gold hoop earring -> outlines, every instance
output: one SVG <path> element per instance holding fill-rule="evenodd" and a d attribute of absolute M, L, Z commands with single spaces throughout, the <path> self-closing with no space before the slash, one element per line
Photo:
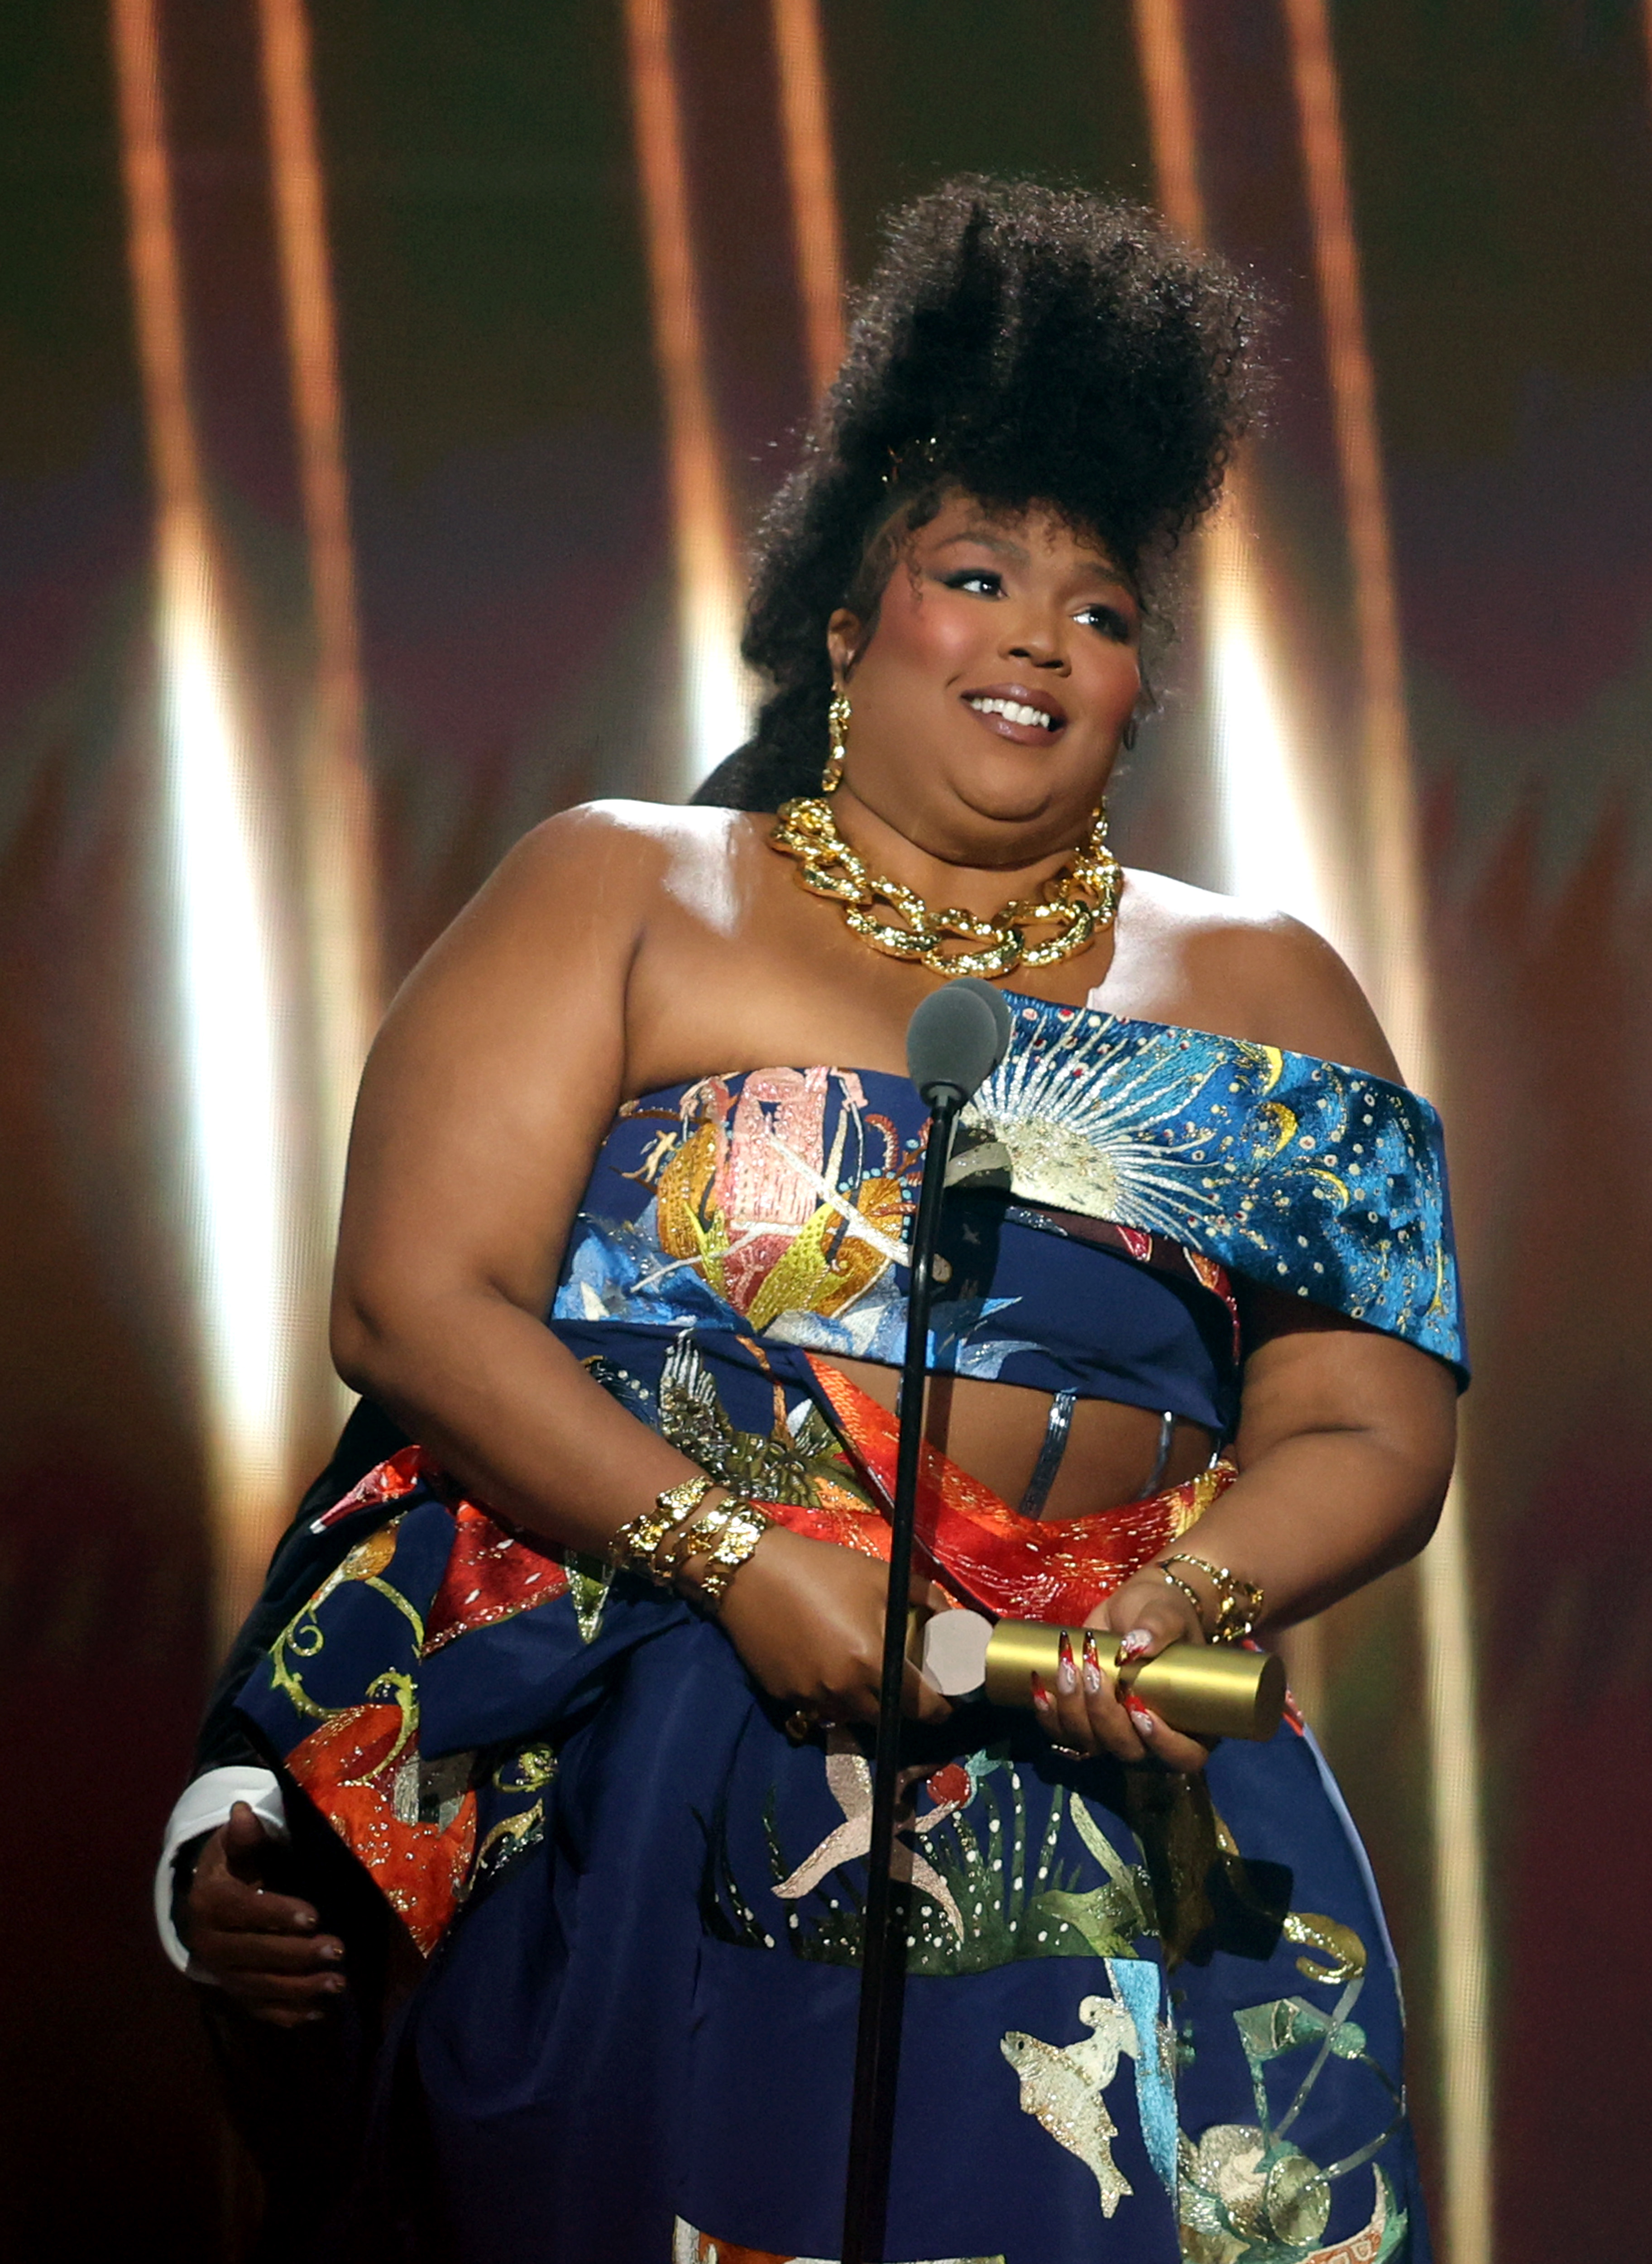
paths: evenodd
<path fill-rule="evenodd" d="M 852 711 L 848 699 L 841 690 L 835 690 L 828 709 L 828 731 L 830 751 L 822 779 L 822 793 L 829 795 L 836 792 L 842 781 L 847 750 L 847 734 Z"/>

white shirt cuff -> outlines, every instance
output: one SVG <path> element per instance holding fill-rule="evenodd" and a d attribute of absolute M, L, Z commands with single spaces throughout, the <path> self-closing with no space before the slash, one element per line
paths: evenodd
<path fill-rule="evenodd" d="M 233 1766 L 210 1769 L 188 1785 L 169 1818 L 154 1888 L 155 1914 L 163 1948 L 173 1965 L 199 1981 L 213 1977 L 192 1962 L 173 1924 L 174 1862 L 178 1851 L 187 1843 L 227 1822 L 236 1802 L 247 1803 L 271 1835 L 285 1843 L 289 1835 L 279 1784 L 272 1771 L 259 1767 Z"/>

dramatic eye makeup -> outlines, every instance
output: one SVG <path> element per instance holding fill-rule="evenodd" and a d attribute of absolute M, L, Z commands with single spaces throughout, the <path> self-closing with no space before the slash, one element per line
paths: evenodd
<path fill-rule="evenodd" d="M 1072 618 L 1095 629 L 1113 642 L 1133 643 L 1137 631 L 1134 616 L 1123 608 L 1098 599 L 1076 610 Z M 1001 569 L 974 565 L 950 569 L 937 577 L 946 588 L 996 597 L 1004 595 L 1004 576 Z"/>
<path fill-rule="evenodd" d="M 1121 608 L 1098 600 L 1080 609 L 1074 618 L 1085 622 L 1112 641 L 1122 643 L 1129 643 L 1134 641 L 1136 628 L 1134 618 Z"/>

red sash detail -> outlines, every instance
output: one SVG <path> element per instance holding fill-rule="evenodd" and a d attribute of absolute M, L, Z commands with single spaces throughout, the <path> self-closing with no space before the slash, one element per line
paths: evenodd
<path fill-rule="evenodd" d="M 357 1485 L 314 1520 L 311 1529 L 317 1532 L 332 1526 L 367 1505 L 397 1499 L 422 1484 L 434 1467 L 423 1447 L 409 1444 L 369 1471 Z"/>
<path fill-rule="evenodd" d="M 920 1548 L 946 1582 L 993 1615 L 1076 1625 L 1157 1552 L 1188 1529 L 1237 1474 L 1223 1461 L 1182 1484 L 1137 1502 L 1077 1519 L 1044 1521 L 1024 1519 L 996 1494 L 926 1442 L 918 1479 L 917 1533 Z M 893 1499 L 898 1442 L 897 1419 L 829 1362 L 810 1355 L 809 1366 L 860 1471 L 888 1509 Z M 790 1529 L 888 1558 L 889 1533 L 884 1514 L 832 1488 L 834 1498 L 814 1509 L 764 1501 L 765 1511 Z"/>
<path fill-rule="evenodd" d="M 475 1792 L 466 1791 L 448 1825 L 404 1821 L 395 1797 L 396 1779 L 402 1768 L 417 1771 L 417 1741 L 403 1708 L 396 1703 L 365 1703 L 341 1709 L 312 1731 L 286 1758 L 288 1773 L 373 1876 L 423 1954 L 431 1955 L 451 1918 L 471 1862 L 475 1840 L 476 1805 Z"/>
<path fill-rule="evenodd" d="M 569 1578 L 564 1564 L 470 1500 L 462 1498 L 452 1504 L 455 1522 L 454 1543 L 442 1580 L 427 1617 L 421 1656 L 427 1656 L 464 1633 L 497 1622 L 566 1593 Z"/>

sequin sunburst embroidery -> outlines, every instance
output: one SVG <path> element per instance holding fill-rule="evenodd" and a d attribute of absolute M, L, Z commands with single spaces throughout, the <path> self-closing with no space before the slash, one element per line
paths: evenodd
<path fill-rule="evenodd" d="M 1256 1281 L 1330 1305 L 1456 1362 L 1462 1360 L 1461 1323 L 1436 1116 L 1425 1099 L 1385 1080 L 1320 1059 L 1171 1026 L 1121 1021 L 1098 1012 L 1018 1000 L 1011 1049 L 964 1113 L 965 1136 L 1005 1150 L 1018 1198 L 1177 1239 Z"/>

